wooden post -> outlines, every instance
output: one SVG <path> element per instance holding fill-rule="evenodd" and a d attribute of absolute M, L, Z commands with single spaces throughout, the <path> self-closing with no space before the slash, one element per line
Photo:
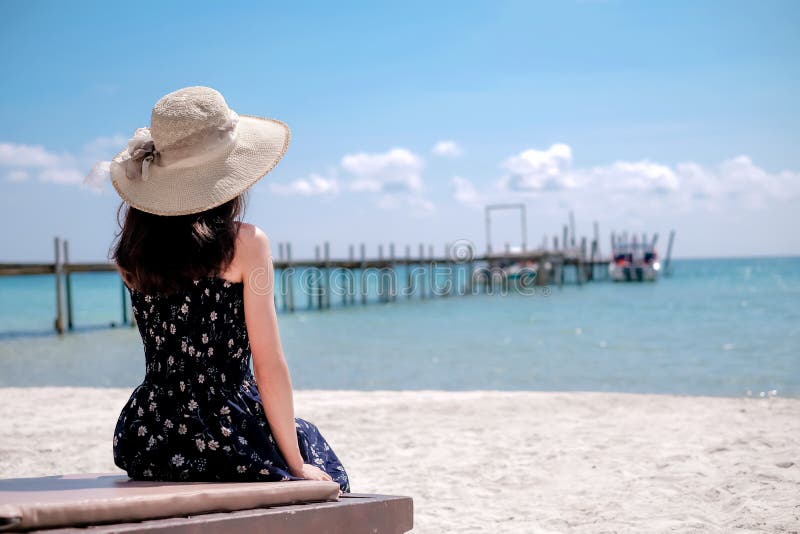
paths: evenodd
<path fill-rule="evenodd" d="M 389 287 L 388 296 L 390 300 L 395 301 L 396 299 L 396 286 L 397 274 L 395 262 L 395 243 L 389 243 L 390 278 L 388 281 Z"/>
<path fill-rule="evenodd" d="M 386 302 L 386 290 L 384 286 L 384 278 L 382 274 L 382 264 L 384 257 L 383 245 L 379 243 L 378 248 L 378 278 L 377 282 L 378 302 Z"/>
<path fill-rule="evenodd" d="M 127 290 L 124 283 L 120 277 L 121 300 L 122 312 L 122 320 L 121 324 L 124 325 L 128 323 L 128 313 L 127 298 L 126 296 Z"/>
<path fill-rule="evenodd" d="M 64 322 L 62 300 L 62 282 L 63 268 L 60 257 L 60 238 L 55 236 L 54 243 L 55 256 L 54 261 L 54 270 L 56 286 L 56 317 L 54 323 L 57 333 L 62 334 L 64 331 Z"/>
<path fill-rule="evenodd" d="M 338 270 L 340 282 L 338 286 L 342 293 L 341 297 L 341 302 L 343 306 L 348 303 L 349 287 L 349 276 L 350 270 L 343 267 Z"/>
<path fill-rule="evenodd" d="M 361 302 L 364 306 L 367 302 L 367 293 L 368 289 L 366 286 L 366 259 L 365 244 L 361 242 L 360 249 L 360 259 L 361 263 L 360 276 L 360 290 Z"/>
<path fill-rule="evenodd" d="M 586 237 L 581 237 L 580 247 L 579 270 L 578 276 L 579 280 L 578 284 L 583 284 L 587 277 L 586 272 L 587 241 Z"/>
<path fill-rule="evenodd" d="M 673 246 L 673 243 L 675 235 L 675 231 L 671 230 L 669 235 L 667 251 L 665 259 L 664 268 L 664 272 L 665 276 L 669 276 L 670 274 L 671 255 Z"/>
<path fill-rule="evenodd" d="M 69 268 L 69 253 L 68 240 L 64 239 L 63 244 L 64 268 L 65 278 L 66 300 L 67 326 L 68 330 L 74 330 L 73 319 L 72 293 L 71 291 L 71 274 Z M 123 323 L 126 322 L 125 315 L 126 310 L 124 297 L 125 289 L 123 283 Z"/>
<path fill-rule="evenodd" d="M 316 281 L 314 279 L 313 274 L 311 277 L 307 277 L 307 289 L 306 287 L 308 293 L 307 298 L 307 309 L 313 309 L 314 303 L 314 297 L 315 285 Z M 317 244 L 315 247 L 315 258 L 318 262 L 320 254 L 319 247 Z"/>
<path fill-rule="evenodd" d="M 437 274 L 436 263 L 434 260 L 434 248 L 432 244 L 430 244 L 428 249 L 429 263 L 429 281 L 430 279 L 429 288 L 429 296 L 433 298 L 436 294 L 437 283 L 436 276 Z"/>
<path fill-rule="evenodd" d="M 419 265 L 421 270 L 422 270 L 421 274 L 420 291 L 420 297 L 423 301 L 426 297 L 425 286 L 425 272 L 426 272 L 424 260 L 424 244 L 420 243 L 419 246 Z"/>
<path fill-rule="evenodd" d="M 473 290 L 473 282 L 474 260 L 474 250 L 471 243 L 469 244 L 468 261 L 466 265 L 466 269 L 464 291 L 464 295 L 471 295 Z"/>
<path fill-rule="evenodd" d="M 325 261 L 324 271 L 325 279 L 323 291 L 324 299 L 324 307 L 328 310 L 331 306 L 331 296 L 330 298 L 331 289 L 330 257 L 330 248 L 329 243 L 327 240 L 324 244 L 324 263 Z"/>
<path fill-rule="evenodd" d="M 349 267 L 341 266 L 340 280 L 341 278 L 342 282 L 340 285 L 340 289 L 342 292 L 342 305 L 348 304 L 348 302 L 350 291 L 350 278 L 351 271 Z M 348 261 L 351 262 L 353 261 L 353 255 L 354 251 L 352 245 L 349 245 L 348 250 Z"/>
<path fill-rule="evenodd" d="M 569 211 L 569 216 L 570 234 L 571 238 L 570 242 L 572 248 L 575 248 L 576 244 L 575 226 L 575 222 L 574 215 L 573 211 Z"/>
<path fill-rule="evenodd" d="M 452 270 L 454 262 L 450 256 L 449 251 L 449 243 L 444 243 L 444 256 L 445 277 L 443 289 L 442 296 L 446 297 L 450 295 L 450 284 L 452 284 Z"/>
<path fill-rule="evenodd" d="M 324 290 L 322 282 L 322 276 L 314 277 L 314 282 L 315 284 L 319 283 L 319 288 L 317 292 L 317 305 L 318 309 L 322 309 L 324 306 Z M 320 247 L 318 244 L 315 248 L 315 258 L 318 263 L 321 259 L 321 252 Z M 317 275 L 321 275 L 324 268 L 316 267 L 319 270 Z"/>
<path fill-rule="evenodd" d="M 460 265 L 457 257 L 453 257 L 458 251 L 452 251 L 448 252 L 451 245 L 447 244 L 445 251 L 445 256 L 448 257 L 448 262 L 450 266 L 449 274 L 451 281 L 447 293 L 449 297 L 457 290 L 459 276 L 458 274 Z"/>
<path fill-rule="evenodd" d="M 352 268 L 348 270 L 349 275 L 347 281 L 347 295 L 350 304 L 354 303 L 355 295 L 356 292 L 355 287 L 355 274 L 356 270 Z M 353 244 L 349 245 L 348 257 L 351 262 L 355 262 L 355 248 Z"/>
<path fill-rule="evenodd" d="M 406 298 L 410 300 L 413 288 L 411 262 L 411 246 L 406 244 L 405 250 L 406 266 L 405 264 L 406 272 L 406 279 L 407 283 L 406 288 Z"/>

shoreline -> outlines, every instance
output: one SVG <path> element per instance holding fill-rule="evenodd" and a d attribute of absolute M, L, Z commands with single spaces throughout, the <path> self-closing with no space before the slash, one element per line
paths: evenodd
<path fill-rule="evenodd" d="M 616 391 L 555 389 L 551 390 L 511 389 L 483 389 L 473 388 L 467 389 L 417 388 L 404 388 L 390 389 L 386 388 L 368 389 L 305 388 L 295 387 L 293 391 L 302 395 L 331 393 L 340 394 L 409 394 L 413 393 L 428 394 L 450 393 L 459 394 L 487 394 L 564 395 L 598 395 L 664 397 L 714 399 L 735 399 L 758 400 L 766 398 L 777 399 L 800 400 L 800 395 L 781 395 L 779 390 L 771 390 L 778 393 L 773 394 L 768 391 L 751 391 L 751 396 L 744 393 L 737 395 L 679 393 L 675 392 L 654 392 Z M 55 384 L 14 386 L 0 385 L 0 390 L 15 391 L 20 392 L 38 390 L 94 390 L 133 391 L 140 383 L 128 386 L 108 385 L 89 386 L 81 385 L 61 385 Z"/>
<path fill-rule="evenodd" d="M 786 397 L 721 397 L 660 394 L 483 390 L 299 390 L 295 390 L 295 415 L 316 424 L 347 468 L 354 492 L 411 495 L 414 499 L 416 533 L 452 531 L 467 532 L 599 531 L 640 532 L 686 531 L 719 532 L 735 529 L 753 532 L 800 529 L 800 510 L 796 497 L 800 488 L 800 399 Z M 111 457 L 111 438 L 117 415 L 133 388 L 24 387 L 0 389 L 0 477 L 40 476 L 65 473 L 118 471 Z"/>

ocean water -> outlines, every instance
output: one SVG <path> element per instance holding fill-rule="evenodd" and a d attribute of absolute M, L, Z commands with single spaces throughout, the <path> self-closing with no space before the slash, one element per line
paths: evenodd
<path fill-rule="evenodd" d="M 280 314 L 281 335 L 295 388 L 344 389 L 473 389 L 646 392 L 720 396 L 769 395 L 800 397 L 800 258 L 754 258 L 674 261 L 674 276 L 643 284 L 616 284 L 602 280 L 581 286 L 569 285 L 533 295 L 473 295 L 423 300 L 398 298 L 397 302 L 342 307 L 335 296 L 332 311 L 302 310 L 308 299 L 297 295 L 298 312 Z M 49 276 L 0 277 L 0 386 L 78 385 L 83 386 L 134 386 L 141 381 L 145 362 L 137 329 L 126 326 L 109 327 L 122 318 L 121 283 L 114 273 L 73 275 L 73 287 L 76 331 L 59 337 L 52 332 L 55 281 Z"/>

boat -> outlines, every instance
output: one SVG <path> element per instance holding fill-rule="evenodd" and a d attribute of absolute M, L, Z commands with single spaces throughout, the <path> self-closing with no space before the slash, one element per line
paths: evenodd
<path fill-rule="evenodd" d="M 627 242 L 627 235 L 618 241 L 613 239 L 612 246 L 612 259 L 608 265 L 610 279 L 616 282 L 652 282 L 657 281 L 661 266 L 655 246 L 656 238 L 649 244 L 644 237 L 642 242 L 637 242 L 635 235 L 631 242 Z"/>

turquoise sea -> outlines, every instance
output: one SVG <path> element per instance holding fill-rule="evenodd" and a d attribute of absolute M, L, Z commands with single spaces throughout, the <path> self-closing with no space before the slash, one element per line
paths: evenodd
<path fill-rule="evenodd" d="M 472 295 L 421 301 L 414 299 L 343 307 L 335 297 L 330 311 L 306 311 L 304 297 L 297 296 L 298 312 L 279 315 L 282 339 L 295 387 L 329 389 L 427 389 L 578 390 L 665 393 L 724 396 L 769 395 L 800 397 L 800 258 L 753 258 L 674 261 L 674 274 L 655 283 L 619 284 L 603 281 L 577 286 L 552 287 L 550 295 Z M 121 319 L 121 285 L 115 273 L 73 275 L 73 287 L 76 331 L 58 337 L 52 331 L 54 308 L 53 276 L 0 277 L 0 386 L 78 385 L 83 386 L 135 386 L 142 379 L 144 364 L 138 330 L 129 326 L 108 327 Z"/>

